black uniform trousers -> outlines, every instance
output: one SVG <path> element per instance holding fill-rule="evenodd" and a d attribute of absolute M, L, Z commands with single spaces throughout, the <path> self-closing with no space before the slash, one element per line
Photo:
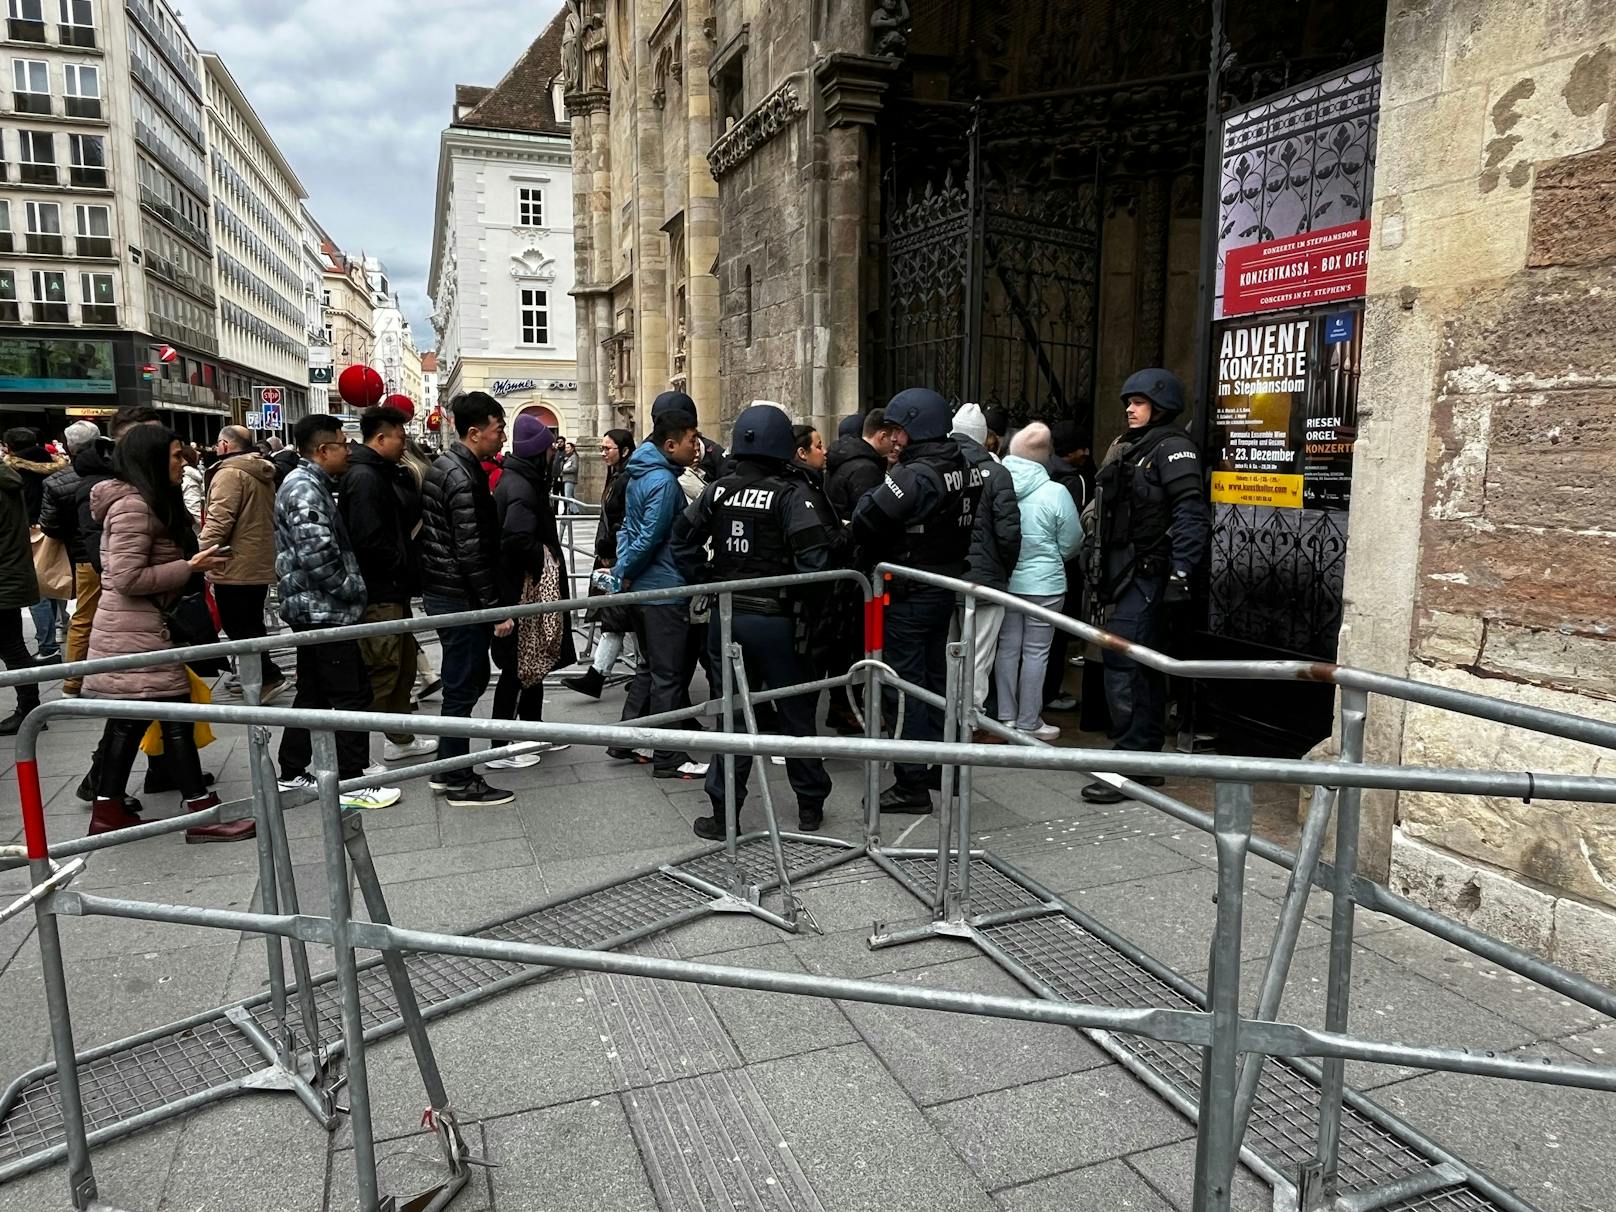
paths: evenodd
<path fill-rule="evenodd" d="M 634 608 L 635 625 L 634 630 L 639 655 L 637 668 L 627 694 L 622 722 L 628 722 L 641 715 L 656 715 L 690 706 L 689 688 L 698 660 L 702 637 L 699 630 L 690 626 L 688 601 L 679 600 L 667 603 L 646 604 Z M 672 770 L 692 760 L 686 752 L 657 749 L 654 756 L 654 767 L 659 770 Z"/>
<path fill-rule="evenodd" d="M 371 683 L 358 640 L 342 640 L 296 648 L 297 686 L 293 709 L 370 711 L 373 703 Z M 308 728 L 289 727 L 284 730 L 279 751 L 280 776 L 284 779 L 307 773 L 312 759 L 312 739 Z M 360 778 L 369 760 L 369 733 L 343 731 L 335 734 L 340 779 Z M 293 624 L 294 633 L 323 629 Z"/>
<path fill-rule="evenodd" d="M 1165 738 L 1165 676 L 1109 649 L 1104 654 L 1106 696 L 1112 719 L 1111 735 L 1117 750 L 1140 752 L 1159 752 Z M 1161 647 L 1164 578 L 1135 576 L 1123 591 L 1105 625 L 1108 631 L 1147 647 Z"/>
<path fill-rule="evenodd" d="M 941 695 L 946 691 L 946 659 L 949 630 L 956 604 L 956 595 L 948 590 L 925 586 L 910 587 L 901 598 L 895 594 L 885 613 L 883 640 L 884 660 L 905 680 Z M 940 741 L 942 737 L 943 711 L 910 698 L 905 704 L 902 740 Z M 923 790 L 931 784 L 928 766 L 898 763 L 894 767 L 897 785 L 906 790 Z M 896 720 L 899 692 L 890 686 L 883 690 L 883 710 L 888 732 Z"/>
<path fill-rule="evenodd" d="M 794 620 L 791 616 L 748 613 L 737 608 L 732 620 L 732 639 L 740 645 L 748 687 L 752 693 L 800 684 L 814 678 L 806 656 L 797 651 Z M 787 697 L 757 708 L 759 730 L 792 737 L 817 736 L 817 693 Z M 831 781 L 821 758 L 787 758 L 786 773 L 800 809 L 821 807 L 831 791 Z M 737 754 L 730 758 L 717 754 L 707 770 L 705 789 L 719 817 L 724 813 L 724 761 L 734 760 L 737 812 L 745 804 L 753 757 Z M 715 613 L 709 624 L 708 653 L 716 688 L 721 687 L 724 656 L 721 646 L 721 624 Z M 735 730 L 745 730 L 744 714 L 738 700 L 735 707 Z"/>

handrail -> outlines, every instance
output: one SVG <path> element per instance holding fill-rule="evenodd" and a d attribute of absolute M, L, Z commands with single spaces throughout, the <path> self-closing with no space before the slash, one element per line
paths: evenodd
<path fill-rule="evenodd" d="M 632 591 L 552 602 L 497 607 L 440 615 L 414 615 L 404 619 L 355 624 L 110 657 L 0 672 L 0 687 L 42 683 L 97 674 L 239 656 L 348 640 L 361 640 L 380 636 L 438 630 L 445 627 L 482 625 L 552 613 L 567 613 L 617 605 L 634 605 L 672 601 L 729 592 L 745 593 L 837 581 L 851 581 L 861 588 L 867 601 L 872 590 L 868 576 L 850 568 L 818 572 Z"/>
<path fill-rule="evenodd" d="M 1289 660 L 1187 660 L 1176 658 L 1031 602 L 1020 596 L 950 576 L 883 562 L 874 569 L 877 578 L 898 578 L 952 591 L 1015 610 L 1165 674 L 1186 679 L 1318 682 L 1372 693 L 1609 748 L 1616 748 L 1616 724 L 1464 691 L 1330 663 Z"/>

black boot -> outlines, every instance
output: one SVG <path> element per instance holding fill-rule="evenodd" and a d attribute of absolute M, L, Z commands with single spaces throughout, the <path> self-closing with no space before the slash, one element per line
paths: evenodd
<path fill-rule="evenodd" d="M 726 837 L 726 816 L 723 806 L 715 803 L 712 807 L 712 815 L 694 820 L 692 828 L 697 837 L 710 841 L 723 841 Z"/>
<path fill-rule="evenodd" d="M 160 757 L 149 761 L 149 765 L 143 783 L 143 794 L 158 794 L 180 790 L 180 786 L 170 771 L 166 760 Z M 217 780 L 214 772 L 203 772 L 202 779 L 205 786 L 213 786 Z"/>
<path fill-rule="evenodd" d="M 18 687 L 16 706 L 12 714 L 0 721 L 0 736 L 12 736 L 18 733 L 25 717 L 41 704 L 37 686 Z"/>
<path fill-rule="evenodd" d="M 823 826 L 823 803 L 798 802 L 798 829 L 803 832 L 816 832 Z"/>
<path fill-rule="evenodd" d="M 886 813 L 913 815 L 929 815 L 934 809 L 929 791 L 926 787 L 907 788 L 895 783 L 882 792 L 879 802 L 880 811 Z"/>
<path fill-rule="evenodd" d="M 560 682 L 567 688 L 592 699 L 599 699 L 604 686 L 604 675 L 591 665 L 582 675 L 563 677 Z"/>

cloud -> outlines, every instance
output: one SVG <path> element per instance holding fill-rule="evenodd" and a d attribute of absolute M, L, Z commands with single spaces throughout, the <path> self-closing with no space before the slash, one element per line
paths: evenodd
<path fill-rule="evenodd" d="M 435 346 L 427 288 L 440 135 L 450 119 L 455 84 L 494 85 L 552 18 L 560 2 L 504 5 L 464 0 L 352 0 L 208 0 L 183 10 L 183 18 L 198 46 L 221 56 L 308 191 L 310 209 L 344 251 L 378 256 L 386 266 L 420 348 Z"/>

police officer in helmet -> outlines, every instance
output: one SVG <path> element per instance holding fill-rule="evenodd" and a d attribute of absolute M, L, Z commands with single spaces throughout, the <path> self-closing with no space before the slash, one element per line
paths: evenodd
<path fill-rule="evenodd" d="M 976 514 L 983 488 L 982 471 L 969 465 L 958 444 L 950 436 L 953 412 L 941 395 L 928 389 L 910 388 L 895 395 L 885 410 L 885 421 L 898 429 L 899 460 L 883 481 L 861 499 L 851 518 L 854 541 L 872 561 L 888 561 L 954 577 L 963 577 L 967 570 Z M 884 658 L 902 678 L 940 694 L 946 689 L 946 640 L 957 598 L 954 592 L 895 579 L 891 586 L 891 604 L 885 615 Z M 881 812 L 927 815 L 933 810 L 929 789 L 940 786 L 940 770 L 922 765 L 896 764 L 896 781 L 880 795 Z M 935 741 L 942 737 L 942 711 L 912 700 L 906 705 L 903 739 Z M 884 693 L 884 710 L 890 724 L 896 717 L 898 692 L 890 687 Z"/>
<path fill-rule="evenodd" d="M 801 474 L 790 464 L 797 450 L 791 418 L 777 407 L 756 404 L 742 411 L 735 421 L 731 452 L 735 470 L 707 486 L 675 523 L 673 538 L 676 557 L 691 579 L 725 581 L 817 572 L 830 566 L 836 525 Z M 732 638 L 741 647 L 748 685 L 753 692 L 799 684 L 812 679 L 806 655 L 806 629 L 798 623 L 805 599 L 817 596 L 814 586 L 734 595 Z M 798 803 L 798 827 L 806 832 L 819 829 L 832 783 L 820 758 L 788 758 L 785 769 Z M 817 693 L 778 700 L 773 705 L 781 734 L 799 737 L 816 735 Z M 710 764 L 705 785 L 714 813 L 693 822 L 696 835 L 712 841 L 724 838 L 726 830 L 722 760 Z M 734 754 L 737 810 L 744 804 L 752 763 L 751 756 Z M 716 609 L 709 624 L 709 653 L 715 669 L 722 669 L 721 626 Z"/>
<path fill-rule="evenodd" d="M 1181 380 L 1165 369 L 1140 369 L 1125 382 L 1121 394 L 1129 426 L 1108 451 L 1096 478 L 1095 499 L 1085 514 L 1098 539 L 1098 558 L 1087 571 L 1094 592 L 1105 608 L 1107 630 L 1148 647 L 1159 648 L 1165 632 L 1164 608 L 1189 601 L 1192 574 L 1204 559 L 1211 526 L 1200 451 L 1176 423 L 1186 407 Z M 1140 752 L 1159 751 L 1165 737 L 1165 678 L 1120 653 L 1104 653 L 1104 678 L 1115 749 Z M 1127 797 L 1109 785 L 1096 783 L 1082 789 L 1082 799 L 1092 803 L 1118 803 Z M 1138 776 L 1136 783 L 1161 785 L 1159 776 Z"/>

